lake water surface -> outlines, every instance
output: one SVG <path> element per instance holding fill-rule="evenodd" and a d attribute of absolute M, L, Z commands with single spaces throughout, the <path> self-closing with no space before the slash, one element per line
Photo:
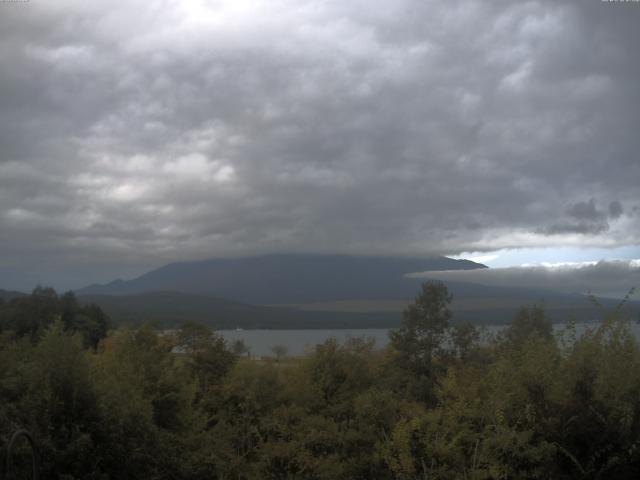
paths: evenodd
<path fill-rule="evenodd" d="M 374 338 L 377 348 L 383 348 L 389 341 L 388 333 L 391 329 L 327 329 L 325 330 L 219 330 L 218 332 L 230 343 L 241 338 L 250 349 L 251 356 L 273 356 L 272 348 L 278 344 L 286 347 L 288 355 L 301 355 L 334 336 L 340 343 L 350 338 L 359 337 Z M 483 327 L 483 338 L 488 338 L 503 329 L 505 325 Z M 598 323 L 580 323 L 575 325 L 578 336 L 588 329 L 597 327 Z M 640 325 L 634 323 L 630 326 L 636 337 L 640 339 Z M 554 328 L 557 333 L 561 332 L 567 326 L 563 324 L 555 324 Z"/>

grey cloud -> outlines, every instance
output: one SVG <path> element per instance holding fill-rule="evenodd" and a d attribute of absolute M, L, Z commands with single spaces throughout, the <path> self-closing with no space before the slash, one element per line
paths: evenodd
<path fill-rule="evenodd" d="M 610 230 L 610 225 L 607 218 L 615 221 L 621 217 L 624 211 L 620 202 L 616 200 L 609 203 L 608 211 L 599 210 L 593 198 L 586 202 L 584 201 L 573 204 L 567 210 L 567 216 L 573 219 L 569 222 L 557 223 L 540 230 L 540 232 L 550 235 L 558 235 L 575 233 L 585 235 L 599 235 Z"/>
<path fill-rule="evenodd" d="M 605 232 L 609 230 L 609 224 L 605 222 L 602 223 L 598 222 L 592 223 L 583 223 L 561 224 L 555 224 L 550 226 L 543 230 L 543 232 L 549 235 L 558 235 L 576 233 L 574 234 L 591 235 L 597 235 Z"/>
<path fill-rule="evenodd" d="M 603 217 L 603 212 L 598 211 L 595 204 L 595 200 L 593 198 L 586 202 L 579 202 L 571 206 L 568 210 L 568 215 L 577 219 L 584 220 L 597 220 Z"/>
<path fill-rule="evenodd" d="M 606 213 L 597 209 L 595 201 L 592 197 L 588 202 L 579 202 L 572 205 L 567 212 L 568 216 L 579 221 L 565 224 L 555 224 L 547 228 L 545 232 L 551 235 L 559 235 L 569 233 L 574 233 L 586 235 L 599 235 L 609 230 L 609 224 L 606 219 Z"/>
<path fill-rule="evenodd" d="M 623 208 L 620 202 L 618 201 L 612 201 L 609 205 L 608 209 L 610 218 L 614 219 L 618 219 L 624 212 Z"/>
<path fill-rule="evenodd" d="M 589 293 L 616 298 L 622 298 L 631 288 L 640 286 L 640 260 L 628 261 L 601 261 L 596 263 L 578 264 L 559 264 L 554 266 L 546 265 L 486 269 L 463 271 L 431 272 L 417 273 L 410 275 L 417 278 L 434 278 L 446 281 L 462 281 L 494 286 L 522 287 L 563 291 L 569 293 Z"/>
<path fill-rule="evenodd" d="M 631 126 L 639 124 L 640 100 L 637 17 L 640 10 L 585 2 L 486 2 L 467 0 L 455 5 L 428 1 L 286 1 L 271 5 L 230 0 L 207 4 L 136 1 L 118 4 L 103 2 L 1 4 L 0 39 L 0 81 L 0 249 L 36 271 L 39 265 L 66 265 L 86 276 L 87 262 L 129 271 L 180 259 L 281 251 L 405 254 L 449 254 L 509 247 L 560 245 L 623 245 L 638 242 L 640 217 L 623 214 L 622 206 L 636 202 L 640 140 Z"/>

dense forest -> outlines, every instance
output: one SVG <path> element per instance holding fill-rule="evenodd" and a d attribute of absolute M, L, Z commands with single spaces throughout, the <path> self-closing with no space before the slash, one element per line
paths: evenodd
<path fill-rule="evenodd" d="M 188 321 L 172 335 L 157 331 L 151 326 L 110 328 L 108 319 L 98 307 L 80 304 L 71 292 L 60 296 L 50 289 L 38 288 L 29 296 L 0 301 L 0 450 L 15 429 L 28 428 L 37 441 L 42 479 L 418 479 L 637 478 L 640 472 L 640 349 L 620 308 L 603 317 L 600 326 L 578 337 L 571 322 L 555 336 L 542 308 L 530 305 L 519 310 L 510 326 L 493 339 L 483 339 L 472 324 L 451 325 L 450 296 L 443 283 L 428 282 L 405 312 L 402 327 L 392 332 L 389 347 L 379 350 L 367 339 L 353 339 L 342 345 L 331 339 L 301 358 L 252 359 L 241 345 L 229 345 L 209 328 Z M 15 452 L 19 464 L 23 452 Z"/>

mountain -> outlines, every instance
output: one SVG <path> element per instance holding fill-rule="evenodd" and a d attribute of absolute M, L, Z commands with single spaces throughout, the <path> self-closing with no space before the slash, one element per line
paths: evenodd
<path fill-rule="evenodd" d="M 244 303 L 257 304 L 301 303 L 347 299 L 406 299 L 414 296 L 420 284 L 420 280 L 405 278 L 405 274 L 414 272 L 487 268 L 483 265 L 467 260 L 456 260 L 445 257 L 421 258 L 288 254 L 172 263 L 131 280 L 117 280 L 104 285 L 92 285 L 76 291 L 80 294 L 129 295 L 155 291 L 169 291 L 202 295 L 211 295 Z"/>
<path fill-rule="evenodd" d="M 397 326 L 401 320 L 403 310 L 418 292 L 423 279 L 405 278 L 407 273 L 427 271 L 482 268 L 487 267 L 467 260 L 455 260 L 444 257 L 428 258 L 403 258 L 336 255 L 268 255 L 255 257 L 172 263 L 131 280 L 119 280 L 103 285 L 94 285 L 76 291 L 81 301 L 98 304 L 110 315 L 116 324 L 152 321 L 166 327 L 173 326 L 185 320 L 199 321 L 215 328 L 368 328 Z M 542 304 L 552 321 L 565 321 L 573 318 L 579 321 L 592 320 L 602 317 L 586 296 L 539 289 L 488 286 L 461 282 L 446 282 L 454 298 L 452 306 L 455 322 L 464 321 L 487 324 L 508 323 L 521 305 Z M 633 318 L 637 317 L 640 303 L 630 301 L 628 307 Z M 611 310 L 618 303 L 614 300 L 602 299 L 603 310 Z"/>

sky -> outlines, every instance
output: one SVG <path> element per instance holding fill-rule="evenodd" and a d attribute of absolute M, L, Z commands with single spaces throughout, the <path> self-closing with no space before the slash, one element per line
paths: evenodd
<path fill-rule="evenodd" d="M 364 0 L 60 1 L 0 2 L 0 288 L 30 289 L 37 282 L 63 289 L 137 275 L 171 261 L 290 252 L 390 255 L 444 255 L 474 257 L 498 269 L 532 264 L 624 260 L 635 279 L 640 239 L 640 81 L 640 3 L 599 1 L 496 1 Z"/>

